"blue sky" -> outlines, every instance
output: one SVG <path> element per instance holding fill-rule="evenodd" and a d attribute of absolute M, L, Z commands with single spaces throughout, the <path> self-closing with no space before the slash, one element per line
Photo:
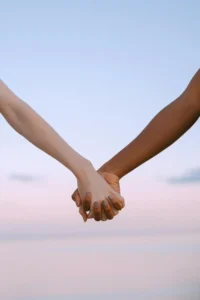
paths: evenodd
<path fill-rule="evenodd" d="M 150 5 L 143 2 L 127 1 L 103 1 L 74 1 L 42 2 L 36 1 L 29 3 L 22 1 L 8 1 L 1 4 L 1 77 L 15 92 L 32 106 L 64 136 L 68 142 L 98 165 L 118 151 L 137 135 L 156 113 L 180 94 L 194 73 L 199 67 L 199 57 L 200 43 L 198 39 L 199 27 L 198 11 L 199 7 L 198 1 L 180 1 L 164 3 L 152 0 Z M 198 125 L 179 142 L 150 166 L 152 172 L 157 167 L 160 172 L 169 168 L 168 161 L 172 161 L 174 168 L 186 168 L 195 166 L 198 159 L 198 148 L 200 143 L 197 139 Z M 18 154 L 23 153 L 27 150 L 26 158 L 22 157 L 19 162 L 29 160 L 29 155 L 33 157 L 32 165 L 37 158 L 50 166 L 54 163 L 19 138 L 3 121 L 1 127 L 3 142 L 2 148 L 3 154 L 11 154 L 14 145 Z M 93 140 L 96 132 L 99 136 L 99 140 Z M 192 158 L 188 159 L 188 153 L 193 153 Z"/>
<path fill-rule="evenodd" d="M 149 2 L 123 1 L 59 1 L 55 2 L 43 1 L 33 1 L 29 3 L 24 1 L 8 1 L 1 3 L 0 15 L 1 23 L 0 29 L 1 39 L 1 77 L 15 93 L 28 103 L 52 125 L 66 140 L 74 148 L 89 159 L 98 167 L 132 140 L 147 124 L 158 111 L 180 95 L 199 66 L 200 43 L 198 38 L 200 25 L 199 14 L 200 5 L 198 1 L 171 1 L 167 2 L 153 1 Z M 1 180 L 8 183 L 7 190 L 14 184 L 6 177 L 16 173 L 45 177 L 50 185 L 55 181 L 73 183 L 73 189 L 75 185 L 74 177 L 55 161 L 34 147 L 12 130 L 6 122 L 0 118 L 1 134 L 0 138 L 1 148 Z M 128 176 L 130 182 L 139 178 L 143 184 L 153 180 L 155 185 L 169 177 L 176 177 L 199 167 L 199 156 L 200 140 L 198 139 L 200 127 L 198 123 L 188 133 L 169 149 Z M 38 196 L 45 187 L 38 187 Z M 34 189 L 22 187 L 28 193 Z"/>
<path fill-rule="evenodd" d="M 172 298 L 199 296 L 199 269 L 200 189 L 199 182 L 200 154 L 199 122 L 173 146 L 123 179 L 121 185 L 127 207 L 111 222 L 97 223 L 92 220 L 84 225 L 70 196 L 76 186 L 76 179 L 58 163 L 40 151 L 20 136 L 0 116 L 0 263 L 2 272 L 0 298 L 8 300 L 13 299 L 62 299 L 61 294 L 76 299 L 92 296 L 123 298 L 156 299 L 167 295 Z M 125 0 L 77 1 L 42 1 L 8 0 L 0 2 L 0 78 L 20 97 L 30 105 L 53 126 L 70 145 L 93 162 L 98 167 L 131 141 L 161 109 L 180 95 L 200 65 L 199 17 L 200 1 L 131 1 Z M 58 237 L 63 235 L 76 237 L 74 239 L 45 241 L 45 237 Z M 171 237 L 163 233 L 174 233 Z M 145 235 L 137 237 L 141 233 Z"/>

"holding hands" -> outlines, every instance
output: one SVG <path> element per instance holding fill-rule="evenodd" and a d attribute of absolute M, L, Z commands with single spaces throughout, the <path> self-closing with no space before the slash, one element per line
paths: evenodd
<path fill-rule="evenodd" d="M 85 222 L 89 218 L 93 218 L 97 221 L 111 219 L 124 207 L 124 200 L 120 195 L 118 190 L 114 188 L 98 173 L 96 171 L 90 162 L 79 154 L 62 139 L 49 124 L 32 109 L 29 105 L 19 98 L 0 80 L 0 112 L 10 125 L 21 135 L 37 147 L 61 163 L 73 173 L 77 179 L 79 193 L 76 193 L 77 205 L 80 206 L 80 212 L 82 215 Z M 89 214 L 85 213 L 89 210 Z M 80 199 L 84 201 L 81 203 Z"/>
<path fill-rule="evenodd" d="M 113 219 L 125 205 L 124 199 L 120 194 L 119 180 L 124 176 L 158 154 L 171 145 L 183 135 L 186 131 L 190 129 L 200 116 L 200 68 L 191 80 L 183 93 L 175 100 L 158 113 L 137 137 L 129 144 L 117 154 L 101 167 L 99 171 L 96 171 L 90 162 L 79 154 L 63 140 L 47 122 L 34 111 L 31 107 L 18 97 L 0 80 L 0 112 L 10 125 L 16 131 L 34 145 L 58 161 L 71 171 L 77 179 L 78 189 L 73 193 L 72 198 L 76 203 L 85 222 L 89 218 L 93 218 L 97 221 L 104 221 Z"/>
<path fill-rule="evenodd" d="M 96 172 L 92 166 L 86 171 L 87 175 L 84 177 L 80 177 L 77 183 L 78 189 L 73 193 L 72 198 L 76 203 L 79 208 L 79 211 L 82 216 L 84 221 L 86 222 L 88 218 L 93 218 L 97 221 L 104 221 L 113 219 L 118 213 L 125 205 L 124 198 L 120 195 L 119 180 L 117 176 L 113 174 L 104 172 Z"/>

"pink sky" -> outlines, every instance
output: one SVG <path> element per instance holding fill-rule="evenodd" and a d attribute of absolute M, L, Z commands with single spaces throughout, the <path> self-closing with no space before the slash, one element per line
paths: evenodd
<path fill-rule="evenodd" d="M 64 179 L 58 182 L 53 179 L 44 184 L 40 183 L 26 184 L 18 182 L 11 182 L 6 179 L 1 178 L 1 189 L 0 212 L 0 221 L 2 225 L 21 224 L 29 224 L 38 227 L 38 224 L 49 225 L 49 230 L 71 230 L 71 226 L 75 229 L 79 229 L 89 231 L 92 229 L 109 230 L 117 230 L 118 227 L 122 230 L 144 230 L 142 229 L 158 230 L 164 228 L 200 228 L 200 221 L 199 217 L 200 205 L 199 197 L 200 189 L 199 185 L 170 185 L 158 182 L 152 180 L 140 178 L 131 175 L 122 181 L 121 186 L 122 193 L 126 200 L 126 208 L 111 222 L 101 223 L 97 223 L 90 219 L 85 225 L 78 213 L 77 209 L 70 197 L 72 192 L 75 187 L 75 182 L 67 178 L 64 183 Z"/>

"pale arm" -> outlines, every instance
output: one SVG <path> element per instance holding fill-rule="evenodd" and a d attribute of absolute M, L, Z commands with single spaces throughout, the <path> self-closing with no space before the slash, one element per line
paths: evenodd
<path fill-rule="evenodd" d="M 12 127 L 21 135 L 37 147 L 54 158 L 66 167 L 72 171 L 74 175 L 78 178 L 80 174 L 87 165 L 90 165 L 89 161 L 88 161 L 71 148 L 55 131 L 52 127 L 33 110 L 30 106 L 20 99 L 0 80 L 0 111 L 3 116 Z"/>
<path fill-rule="evenodd" d="M 37 147 L 54 158 L 70 170 L 76 177 L 78 181 L 79 191 L 83 198 L 89 193 L 92 197 L 93 209 L 95 212 L 96 206 L 100 207 L 102 202 L 107 204 L 106 208 L 107 210 L 110 206 L 108 201 L 109 197 L 112 197 L 111 202 L 116 209 L 120 209 L 123 207 L 124 199 L 109 186 L 106 182 L 95 170 L 91 163 L 86 159 L 80 155 L 67 144 L 54 130 L 50 125 L 36 113 L 33 109 L 20 99 L 0 80 L 0 112 L 12 127 L 20 134 Z M 94 217 L 96 221 L 101 220 L 101 213 Z M 114 216 L 114 212 L 108 216 L 111 220 Z"/>

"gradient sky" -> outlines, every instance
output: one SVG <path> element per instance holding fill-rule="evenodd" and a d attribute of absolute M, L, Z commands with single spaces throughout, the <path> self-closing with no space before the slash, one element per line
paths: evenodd
<path fill-rule="evenodd" d="M 158 111 L 180 95 L 199 66 L 200 61 L 199 57 L 200 49 L 199 33 L 200 23 L 199 14 L 200 6 L 199 1 L 113 1 L 30 1 L 8 1 L 0 3 L 0 18 L 1 54 L 0 58 L 1 78 L 15 93 L 30 105 L 56 129 L 61 136 L 74 148 L 89 159 L 98 167 L 131 141 L 147 124 Z M 76 182 L 72 175 L 55 161 L 34 147 L 18 134 L 1 117 L 0 122 L 0 178 L 1 182 L 0 217 L 1 224 L 9 227 L 11 231 L 16 229 L 16 224 L 49 224 L 50 231 L 56 226 L 66 228 L 70 231 L 72 227 L 82 229 L 82 221 L 70 199 L 71 194 L 76 186 Z M 199 214 L 200 202 L 199 174 L 196 183 L 188 183 L 169 185 L 167 178 L 181 176 L 193 169 L 200 170 L 200 143 L 199 134 L 200 126 L 198 122 L 190 131 L 173 146 L 122 180 L 122 193 L 126 199 L 127 207 L 113 223 L 102 224 L 101 230 L 121 227 L 125 230 L 133 228 L 188 227 L 200 228 Z M 35 176 L 32 181 L 15 180 L 11 175 Z M 92 230 L 89 221 L 84 229 Z M 93 223 L 93 230 L 100 226 Z"/>
<path fill-rule="evenodd" d="M 200 123 L 195 124 L 191 130 L 174 145 L 121 180 L 122 193 L 126 200 L 126 208 L 111 222 L 97 223 L 91 220 L 84 225 L 70 196 L 76 186 L 76 180 L 68 170 L 33 146 L 18 134 L 0 116 L 0 251 L 1 281 L 0 298 L 7 300 L 102 299 L 123 299 L 156 300 L 199 299 L 200 265 L 199 252 L 200 212 L 200 141 L 199 137 Z M 42 1 L 8 0 L 0 2 L 0 78 L 20 97 L 30 105 L 53 126 L 68 143 L 83 155 L 90 159 L 97 168 L 132 140 L 162 108 L 180 95 L 200 65 L 199 17 L 200 1 L 155 1 L 108 0 L 94 1 Z M 53 239 L 64 236 L 65 240 Z M 171 234 L 162 235 L 163 231 Z"/>

